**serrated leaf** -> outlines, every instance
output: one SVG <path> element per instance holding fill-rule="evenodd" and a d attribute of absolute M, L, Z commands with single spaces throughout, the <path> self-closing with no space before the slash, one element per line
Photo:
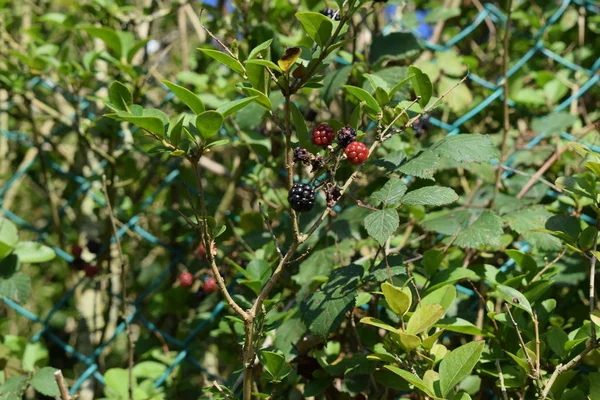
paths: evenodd
<path fill-rule="evenodd" d="M 475 248 L 484 245 L 499 246 L 501 243 L 501 236 L 503 232 L 503 225 L 502 220 L 498 215 L 491 211 L 486 210 L 479 216 L 475 222 L 459 233 L 454 243 L 456 245 L 460 247 Z"/>
<path fill-rule="evenodd" d="M 469 375 L 481 357 L 485 344 L 482 340 L 468 343 L 457 348 L 444 357 L 440 364 L 439 372 L 440 378 L 440 388 L 441 392 L 444 397 L 449 393 L 452 388 L 458 384 Z"/>
<path fill-rule="evenodd" d="M 489 136 L 478 134 L 459 134 L 461 135 L 448 136 L 431 147 L 431 150 L 440 156 L 449 158 L 458 162 L 487 162 L 494 158 L 498 158 L 499 154 L 498 150 L 493 144 Z"/>
<path fill-rule="evenodd" d="M 399 219 L 397 211 L 394 209 L 385 209 L 370 213 L 364 220 L 365 228 L 370 236 L 377 240 L 380 245 L 384 245 L 388 238 L 395 232 L 399 225 Z"/>
<path fill-rule="evenodd" d="M 373 111 L 378 113 L 382 111 L 378 103 L 373 96 L 363 89 L 358 87 L 347 85 L 342 86 L 347 92 L 356 97 L 361 101 L 364 101 L 368 107 L 372 109 Z"/>
<path fill-rule="evenodd" d="M 19 260 L 17 256 L 11 254 L 0 261 L 0 297 L 5 296 L 17 302 L 21 303 L 26 301 L 31 290 L 31 282 L 29 276 L 22 273 L 16 272 L 19 265 Z"/>
<path fill-rule="evenodd" d="M 27 379 L 22 376 L 14 376 L 7 379 L 6 380 L 3 385 L 0 386 L 0 400 L 21 400 L 23 393 L 27 387 Z"/>
<path fill-rule="evenodd" d="M 314 40 L 319 46 L 323 47 L 331 36 L 333 25 L 331 19 L 319 13 L 313 12 L 299 12 L 295 15 L 300 21 L 304 30 L 310 38 Z"/>
<path fill-rule="evenodd" d="M 534 132 L 539 133 L 551 134 L 554 133 L 561 133 L 575 123 L 578 119 L 576 115 L 573 115 L 568 112 L 557 112 L 550 114 L 546 117 L 537 118 L 533 119 L 531 126 Z"/>
<path fill-rule="evenodd" d="M 129 106 L 133 104 L 133 98 L 131 93 L 125 85 L 118 81 L 114 81 L 109 88 L 109 101 L 119 110 L 123 111 L 127 111 Z"/>
<path fill-rule="evenodd" d="M 224 104 L 218 107 L 216 111 L 221 114 L 224 119 L 242 109 L 253 101 L 257 99 L 257 96 L 249 97 L 231 101 Z"/>
<path fill-rule="evenodd" d="M 47 396 L 56 397 L 60 397 L 60 391 L 58 386 L 54 377 L 54 372 L 57 371 L 55 368 L 48 367 L 44 367 L 35 373 L 32 378 L 30 382 L 34 389 L 39 392 Z"/>
<path fill-rule="evenodd" d="M 210 57 L 218 61 L 227 66 L 234 71 L 244 76 L 245 71 L 244 67 L 240 62 L 229 55 L 220 51 L 211 49 L 203 48 L 198 48 L 201 52 Z"/>
<path fill-rule="evenodd" d="M 320 337 L 325 338 L 332 331 L 338 328 L 344 318 L 345 313 L 354 307 L 357 289 L 360 283 L 364 271 L 363 267 L 352 263 L 351 265 L 335 269 L 331 274 L 328 281 L 320 291 L 311 293 L 307 299 L 302 302 L 300 306 L 301 316 L 302 320 L 312 333 Z"/>
<path fill-rule="evenodd" d="M 420 178 L 434 180 L 433 176 L 437 169 L 439 161 L 439 156 L 429 149 L 424 151 L 404 164 L 399 169 L 399 171 L 407 175 L 412 175 Z"/>
<path fill-rule="evenodd" d="M 522 309 L 531 315 L 533 315 L 533 311 L 531 305 L 527 299 L 522 293 L 515 289 L 511 287 L 503 285 L 498 285 L 496 289 L 500 295 L 507 303 L 511 305 Z"/>
<path fill-rule="evenodd" d="M 202 101 L 196 94 L 184 87 L 171 82 L 167 80 L 160 81 L 167 86 L 175 95 L 179 99 L 191 109 L 195 114 L 199 114 L 205 111 L 204 105 Z"/>
<path fill-rule="evenodd" d="M 424 205 L 439 206 L 452 203 L 458 200 L 458 195 L 451 188 L 436 186 L 428 186 L 409 192 L 402 197 L 401 202 L 406 205 Z"/>
<path fill-rule="evenodd" d="M 430 78 L 418 68 L 411 65 L 409 68 L 409 74 L 415 74 L 411 79 L 413 89 L 416 95 L 420 97 L 419 101 L 419 105 L 424 109 L 427 104 L 428 104 L 433 92 L 432 84 Z"/>
<path fill-rule="evenodd" d="M 217 134 L 223 123 L 223 116 L 216 111 L 206 111 L 198 115 L 196 119 L 196 127 L 204 140 L 208 139 Z"/>
<path fill-rule="evenodd" d="M 406 193 L 407 187 L 403 180 L 396 178 L 391 178 L 386 182 L 382 188 L 372 194 L 371 196 L 387 205 L 393 205 L 397 203 L 402 197 Z"/>
<path fill-rule="evenodd" d="M 23 241 L 18 243 L 13 252 L 19 259 L 20 263 L 40 263 L 49 261 L 55 258 L 55 253 L 53 249 L 40 243 L 28 241 Z"/>
<path fill-rule="evenodd" d="M 406 332 L 410 334 L 417 334 L 426 331 L 438 321 L 444 315 L 444 310 L 442 306 L 438 304 L 427 304 L 419 307 L 410 318 L 406 327 Z"/>

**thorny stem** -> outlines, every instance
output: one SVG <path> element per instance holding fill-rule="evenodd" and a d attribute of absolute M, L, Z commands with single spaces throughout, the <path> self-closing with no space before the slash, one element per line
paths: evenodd
<path fill-rule="evenodd" d="M 127 273 L 127 267 L 123 253 L 114 213 L 111 204 L 108 189 L 106 175 L 102 175 L 103 185 L 103 190 L 106 201 L 106 206 L 109 216 L 117 248 L 119 261 L 121 268 L 120 272 L 121 276 L 122 313 L 122 317 L 125 323 L 127 340 L 128 342 L 128 372 L 129 376 L 128 391 L 129 400 L 134 400 L 133 394 L 134 380 L 133 374 L 134 360 L 134 346 L 131 329 L 127 314 L 127 287 L 126 283 Z M 111 185 L 115 183 L 112 181 Z"/>
<path fill-rule="evenodd" d="M 490 203 L 490 208 L 492 207 L 495 199 L 499 192 L 503 170 L 500 166 L 504 163 L 504 159 L 506 152 L 507 144 L 507 140 L 510 128 L 509 113 L 509 109 L 508 105 L 509 97 L 508 71 L 509 53 L 509 41 L 511 21 L 512 6 L 513 0 L 508 0 L 507 11 L 507 19 L 503 41 L 503 55 L 502 59 L 503 67 L 503 133 L 501 145 L 501 150 L 499 160 L 499 166 L 497 170 L 496 181 L 494 190 L 494 194 Z"/>

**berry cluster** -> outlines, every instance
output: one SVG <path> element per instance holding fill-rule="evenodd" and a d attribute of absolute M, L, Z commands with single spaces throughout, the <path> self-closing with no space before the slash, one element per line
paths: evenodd
<path fill-rule="evenodd" d="M 98 266 L 90 264 L 82 258 L 83 248 L 75 243 L 71 248 L 71 253 L 74 259 L 71 263 L 72 268 L 78 271 L 84 271 L 86 276 L 90 278 L 94 277 L 99 274 L 100 270 Z M 87 244 L 87 248 L 89 252 L 96 255 L 100 252 L 101 248 L 100 242 L 96 240 L 89 240 Z"/>
<path fill-rule="evenodd" d="M 321 11 L 321 14 L 327 17 L 335 20 L 339 22 L 340 18 L 339 10 L 335 10 L 330 8 L 324 9 L 326 10 Z"/>
<path fill-rule="evenodd" d="M 351 126 L 347 125 L 338 130 L 337 135 L 337 139 L 338 149 L 344 149 L 344 153 L 349 163 L 356 165 L 363 164 L 367 159 L 369 155 L 369 149 L 364 143 L 356 141 L 357 133 Z M 309 184 L 295 184 L 290 190 L 288 194 L 288 200 L 291 208 L 298 212 L 305 212 L 309 211 L 313 208 L 315 201 L 315 192 L 313 187 Z M 314 127 L 312 131 L 312 144 L 325 148 L 329 147 L 334 142 L 335 137 L 333 128 L 329 124 L 321 123 Z M 312 165 L 314 171 L 326 165 L 326 160 L 320 155 L 314 155 L 304 148 L 299 147 L 294 150 L 293 158 L 294 162 L 301 162 L 306 165 Z M 328 207 L 332 207 L 340 197 L 340 193 L 336 186 L 332 185 L 327 189 L 326 194 Z"/>

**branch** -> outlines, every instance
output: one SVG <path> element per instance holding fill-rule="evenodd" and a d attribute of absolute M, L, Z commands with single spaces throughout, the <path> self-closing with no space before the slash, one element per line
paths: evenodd
<path fill-rule="evenodd" d="M 498 373 L 498 378 L 499 376 L 501 390 L 503 397 L 504 400 L 508 400 L 507 393 L 504 381 L 503 373 L 500 364 L 499 359 L 495 359 L 497 360 L 495 362 Z"/>
<path fill-rule="evenodd" d="M 59 369 L 54 372 L 54 377 L 59 388 L 61 399 L 62 400 L 69 400 L 71 399 L 68 391 L 68 387 L 66 383 L 62 374 L 62 371 Z"/>
<path fill-rule="evenodd" d="M 126 275 L 126 264 L 121 245 L 120 238 L 118 234 L 118 230 L 116 224 L 116 220 L 110 201 L 108 193 L 106 175 L 102 175 L 103 185 L 103 190 L 106 200 L 106 206 L 112 227 L 115 240 L 117 247 L 119 261 L 121 265 L 121 274 L 122 316 L 124 320 L 126 328 L 126 334 L 128 342 L 128 363 L 129 383 L 128 390 L 129 400 L 133 400 L 133 387 L 134 383 L 133 379 L 134 353 L 134 346 L 131 329 L 127 317 L 127 298 Z"/>
<path fill-rule="evenodd" d="M 262 203 L 259 202 L 259 208 L 264 220 L 273 240 L 275 247 L 279 257 L 279 259 L 283 259 L 283 255 L 281 250 L 276 236 L 273 230 L 270 218 L 264 210 Z"/>

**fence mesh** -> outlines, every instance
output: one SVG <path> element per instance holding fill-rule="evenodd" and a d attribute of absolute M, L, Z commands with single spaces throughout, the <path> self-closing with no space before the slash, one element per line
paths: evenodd
<path fill-rule="evenodd" d="M 207 317 L 197 323 L 183 340 L 175 338 L 155 325 L 144 313 L 144 302 L 167 278 L 180 262 L 184 262 L 185 246 L 175 246 L 163 242 L 141 225 L 144 215 L 160 193 L 171 185 L 185 184 L 181 178 L 183 168 L 178 162 L 172 162 L 165 173 L 166 177 L 156 190 L 147 196 L 136 214 L 123 224 L 118 233 L 121 238 L 129 231 L 133 231 L 150 245 L 163 247 L 170 255 L 171 263 L 164 266 L 163 270 L 130 305 L 131 312 L 125 317 L 128 322 L 135 321 L 146 329 L 161 336 L 174 349 L 179 351 L 166 370 L 154 383 L 155 388 L 162 386 L 174 369 L 185 362 L 204 373 L 212 380 L 220 378 L 210 373 L 189 350 L 190 343 L 204 333 L 207 326 L 220 317 L 225 307 L 223 302 L 218 303 Z M 35 165 L 43 161 L 49 169 L 50 178 L 67 181 L 77 188 L 74 193 L 58 210 L 60 218 L 64 215 L 72 203 L 87 195 L 98 207 L 105 207 L 105 198 L 93 190 L 93 181 L 105 166 L 102 162 L 95 170 L 84 176 L 66 170 L 51 157 L 47 151 L 37 154 L 17 170 L 0 188 L 0 211 L 21 228 L 37 235 L 38 240 L 52 247 L 58 256 L 68 262 L 74 261 L 68 251 L 49 240 L 52 221 L 40 227 L 28 220 L 31 216 L 19 215 L 3 206 L 4 196 L 24 175 L 35 173 Z M 594 1 L 578 0 L 563 0 L 557 10 L 533 36 L 529 36 L 531 47 L 517 61 L 511 61 L 512 66 L 508 72 L 509 78 L 518 73 L 535 57 L 544 57 L 584 76 L 585 80 L 578 89 L 554 108 L 550 114 L 563 111 L 597 85 L 600 78 L 600 59 L 596 60 L 591 68 L 585 68 L 551 50 L 543 38 L 544 34 L 552 25 L 557 24 L 567 10 L 585 8 L 586 12 L 595 15 L 600 14 L 600 8 Z M 65 354 L 78 360 L 85 365 L 85 370 L 76 379 L 70 389 L 71 393 L 76 393 L 87 379 L 94 379 L 105 385 L 105 378 L 99 370 L 98 356 L 120 335 L 125 335 L 125 320 L 121 321 L 111 335 L 103 340 L 91 353 L 83 354 L 71 346 L 58 336 L 50 326 L 50 319 L 70 301 L 77 288 L 89 280 L 84 276 L 75 283 L 45 315 L 39 315 L 7 298 L 3 298 L 4 303 L 23 317 L 39 325 L 39 330 L 30 338 L 33 343 L 43 338 L 53 342 L 63 350 Z M 459 133 L 466 122 L 477 118 L 494 103 L 503 101 L 502 77 L 493 80 L 471 73 L 467 76 L 472 85 L 479 85 L 489 93 L 485 98 L 452 122 L 445 122 L 431 116 L 431 123 L 452 135 Z M 507 21 L 506 15 L 493 5 L 486 3 L 468 26 L 462 27 L 461 31 L 444 44 L 435 44 L 423 39 L 418 39 L 425 48 L 438 52 L 445 52 L 453 49 L 472 35 L 480 25 L 491 22 L 500 29 Z M 0 131 L 0 135 L 5 137 L 16 146 L 31 147 L 36 146 L 25 133 L 13 131 Z M 516 149 L 505 163 L 507 167 L 512 167 L 520 151 L 534 149 L 550 132 L 540 132 L 521 149 Z M 407 31 L 401 20 L 392 20 L 383 32 Z M 49 90 L 55 89 L 52 82 L 39 79 L 30 82 L 30 86 L 42 85 Z M 560 136 L 567 140 L 575 140 L 573 136 L 563 131 Z M 460 291 L 469 295 L 476 295 L 469 288 L 460 287 Z M 594 144 L 583 143 L 595 151 L 600 153 L 600 147 Z M 531 249 L 526 242 L 520 242 L 520 251 Z M 81 111 L 86 112 L 89 104 L 81 100 Z M 505 271 L 515 263 L 511 260 L 501 267 Z M 527 33 L 513 29 L 512 35 L 522 35 L 527 37 Z M 120 302 L 122 297 L 115 293 L 108 293 Z M 515 171 L 506 170 L 504 178 L 509 177 Z M 194 237 L 190 236 L 184 243 L 193 243 Z M 514 108 L 516 104 L 511 100 L 507 104 Z M 169 100 L 172 96 L 165 98 L 165 103 Z"/>

